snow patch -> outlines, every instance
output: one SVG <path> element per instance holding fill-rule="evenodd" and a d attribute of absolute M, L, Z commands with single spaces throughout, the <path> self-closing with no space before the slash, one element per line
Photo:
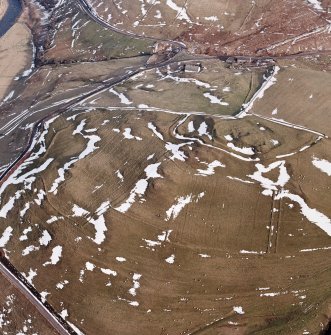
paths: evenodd
<path fill-rule="evenodd" d="M 45 262 L 43 265 L 43 266 L 52 265 L 56 265 L 60 260 L 62 256 L 62 246 L 57 246 L 52 249 L 52 254 L 50 258 L 50 261 Z"/>
<path fill-rule="evenodd" d="M 165 261 L 169 264 L 174 264 L 175 260 L 175 256 L 173 253 L 172 255 L 165 259 Z"/>
<path fill-rule="evenodd" d="M 313 157 L 313 159 L 312 164 L 317 168 L 328 175 L 329 176 L 331 176 L 331 162 L 328 161 L 324 159 L 319 159 L 315 157 Z"/>
<path fill-rule="evenodd" d="M 170 207 L 166 212 L 166 217 L 165 221 L 169 221 L 171 219 L 173 220 L 177 218 L 177 217 L 184 208 L 186 206 L 190 203 L 194 201 L 194 200 L 197 202 L 206 194 L 203 192 L 196 196 L 195 196 L 191 194 L 190 195 L 178 197 L 175 204 Z"/>

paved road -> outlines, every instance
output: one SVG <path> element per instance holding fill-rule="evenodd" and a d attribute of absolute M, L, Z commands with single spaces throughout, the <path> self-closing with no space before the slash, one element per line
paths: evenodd
<path fill-rule="evenodd" d="M 185 44 L 181 42 L 168 39 L 164 39 L 137 34 L 130 32 L 122 30 L 115 26 L 102 19 L 89 4 L 87 0 L 76 0 L 79 4 L 82 9 L 91 19 L 99 24 L 104 27 L 113 31 L 133 38 L 140 39 L 155 41 L 157 41 L 168 42 L 176 45 L 180 50 L 186 48 Z"/>
<path fill-rule="evenodd" d="M 0 271 L 3 276 L 16 288 L 35 306 L 38 311 L 50 324 L 60 335 L 75 335 L 77 334 L 74 330 L 70 331 L 65 328 L 59 321 L 37 298 L 11 271 L 3 264 L 0 259 Z"/>
<path fill-rule="evenodd" d="M 155 41 L 159 41 L 168 42 L 176 45 L 179 50 L 187 49 L 186 45 L 182 42 L 178 41 L 147 36 L 137 34 L 123 30 L 113 25 L 102 19 L 94 9 L 89 5 L 88 0 L 76 0 L 79 4 L 83 11 L 94 21 L 104 27 L 118 33 L 135 38 Z M 239 58 L 243 60 L 263 60 L 272 58 L 273 59 L 293 59 L 301 57 L 314 56 L 322 54 L 330 54 L 331 50 L 317 50 L 319 51 L 306 52 L 302 52 L 290 55 L 274 56 L 258 56 L 254 55 L 250 56 L 234 55 L 221 55 L 217 57 L 221 60 L 227 60 L 227 58 L 232 57 Z M 331 25 L 330 22 L 324 26 L 317 29 L 318 32 L 321 29 L 330 29 Z M 292 40 L 301 36 L 302 35 L 291 37 L 291 41 Z M 284 41 L 278 43 L 284 43 Z M 310 32 L 314 33 L 315 31 Z"/>
<path fill-rule="evenodd" d="M 191 60 L 202 60 L 216 58 L 225 61 L 229 56 L 208 57 L 204 56 L 199 57 L 185 53 L 183 44 L 179 42 L 169 40 L 169 42 L 178 44 L 177 52 L 174 56 L 166 60 L 156 64 L 150 64 L 133 68 L 120 76 L 106 80 L 100 86 L 89 88 L 84 92 L 80 90 L 75 90 L 71 91 L 70 96 L 60 101 L 58 96 L 52 105 L 51 101 L 47 100 L 29 108 L 20 113 L 1 127 L 1 135 L 0 140 L 3 145 L 7 145 L 6 138 L 9 135 L 15 130 L 27 123 L 29 118 L 35 125 L 30 135 L 30 139 L 25 149 L 18 156 L 6 169 L 0 176 L 0 182 L 10 174 L 15 169 L 29 149 L 31 140 L 36 133 L 38 127 L 40 126 L 41 122 L 54 115 L 62 113 L 88 98 L 106 89 L 117 85 L 129 79 L 133 76 L 141 72 L 151 69 L 169 65 L 179 61 L 183 62 Z M 123 31 L 102 20 L 96 13 L 92 12 L 91 7 L 87 4 L 86 0 L 76 0 L 80 4 L 83 11 L 92 19 L 96 22 L 109 29 L 116 32 L 137 38 L 145 39 L 150 37 L 139 36 L 135 34 Z M 304 53 L 293 55 L 277 57 L 273 57 L 273 59 L 287 59 L 313 55 L 327 53 L 328 51 L 321 51 L 314 53 Z M 268 57 L 231 56 L 249 61 L 270 58 Z M 47 114 L 42 120 L 36 118 L 39 113 Z M 4 166 L 7 162 L 2 161 Z M 154 38 L 149 38 L 155 40 Z M 35 113 L 36 115 L 32 117 Z"/>
<path fill-rule="evenodd" d="M 0 175 L 0 185 L 5 179 L 9 177 L 22 162 L 22 160 L 29 151 L 32 140 L 40 128 L 46 120 L 56 115 L 61 114 L 76 106 L 85 100 L 107 89 L 109 89 L 126 81 L 132 77 L 147 70 L 163 67 L 177 62 L 196 61 L 217 58 L 204 56 L 198 57 L 180 52 L 171 58 L 156 64 L 146 64 L 141 66 L 137 66 L 128 71 L 126 71 L 121 75 L 106 80 L 101 84 L 96 87 L 88 88 L 83 93 L 81 87 L 70 91 L 70 96 L 66 96 L 66 98 L 59 102 L 60 98 L 56 95 L 54 103 L 49 100 L 44 101 L 26 110 L 18 115 L 14 123 L 11 119 L 1 128 L 2 134 L 2 138 L 0 138 L 0 144 L 5 145 L 7 139 L 9 141 L 11 133 L 28 123 L 32 121 L 34 125 L 25 148 L 7 167 Z M 41 113 L 45 116 L 41 119 L 31 120 L 31 117 L 35 118 Z"/>

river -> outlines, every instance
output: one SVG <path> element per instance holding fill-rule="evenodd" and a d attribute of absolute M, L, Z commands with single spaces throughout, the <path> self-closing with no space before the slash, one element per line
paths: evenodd
<path fill-rule="evenodd" d="M 21 0 L 8 0 L 8 7 L 3 17 L 0 21 L 0 37 L 4 35 L 12 26 L 20 15 L 22 10 L 22 5 Z"/>

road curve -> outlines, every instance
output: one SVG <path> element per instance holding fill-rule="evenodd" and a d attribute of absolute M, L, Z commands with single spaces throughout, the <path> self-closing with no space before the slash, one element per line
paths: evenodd
<path fill-rule="evenodd" d="M 186 49 L 186 45 L 185 44 L 181 42 L 168 39 L 165 39 L 141 35 L 126 31 L 122 30 L 102 19 L 88 2 L 88 0 L 76 0 L 79 4 L 83 11 L 84 12 L 94 21 L 98 23 L 105 28 L 109 29 L 117 33 L 119 33 L 133 38 L 140 39 L 148 40 L 152 41 L 167 42 L 174 44 L 181 50 L 182 49 Z"/>
<path fill-rule="evenodd" d="M 57 333 L 61 335 L 78 335 L 60 316 L 56 316 L 50 311 L 51 307 L 50 306 L 47 308 L 35 295 L 27 286 L 24 282 L 17 277 L 8 267 L 9 262 L 3 257 L 1 257 L 0 262 L 0 273 L 17 289 L 33 304 L 38 311 L 48 322 Z M 6 265 L 3 263 L 8 263 Z"/>
<path fill-rule="evenodd" d="M 174 40 L 158 38 L 149 36 L 141 35 L 126 31 L 122 30 L 115 26 L 102 19 L 88 2 L 88 0 L 76 0 L 80 6 L 83 12 L 88 15 L 91 19 L 105 28 L 110 30 L 133 38 L 140 39 L 150 40 L 151 41 L 168 42 L 176 45 L 178 49 L 177 52 L 187 48 L 187 46 L 182 42 Z M 214 57 L 224 61 L 228 60 L 226 58 L 232 57 L 250 60 L 250 59 L 259 60 L 263 60 L 272 58 L 276 60 L 287 59 L 293 59 L 310 56 L 317 56 L 321 54 L 327 55 L 331 54 L 331 50 L 320 50 L 316 51 L 304 52 L 300 52 L 293 54 L 276 56 L 276 55 L 245 55 L 237 54 L 239 55 L 228 54 L 230 55 L 225 54 L 216 56 Z M 327 25 L 327 24 L 321 28 L 331 29 L 331 24 Z"/>

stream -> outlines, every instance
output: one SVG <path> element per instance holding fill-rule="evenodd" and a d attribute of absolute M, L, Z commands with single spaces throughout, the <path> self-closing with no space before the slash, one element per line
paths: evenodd
<path fill-rule="evenodd" d="M 6 33 L 13 25 L 16 21 L 17 19 L 20 15 L 22 11 L 22 4 L 20 0 L 8 0 L 8 7 L 3 17 L 0 21 L 0 37 L 1 37 L 6 34 Z"/>

